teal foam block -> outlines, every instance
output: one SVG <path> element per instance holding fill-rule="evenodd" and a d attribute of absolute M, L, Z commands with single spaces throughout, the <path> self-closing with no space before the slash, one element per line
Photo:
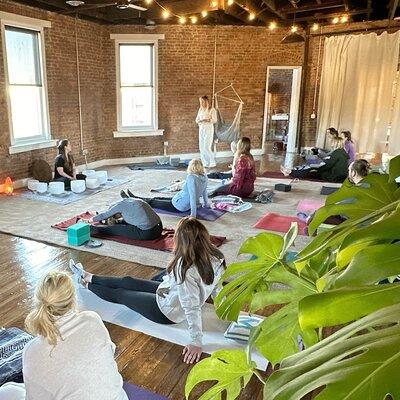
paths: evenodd
<path fill-rule="evenodd" d="M 79 246 L 85 243 L 90 240 L 90 225 L 86 223 L 82 222 L 79 222 L 75 224 L 68 227 L 67 232 L 68 244 L 76 246 Z"/>

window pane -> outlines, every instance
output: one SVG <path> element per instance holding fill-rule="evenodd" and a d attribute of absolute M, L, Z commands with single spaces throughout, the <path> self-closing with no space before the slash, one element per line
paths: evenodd
<path fill-rule="evenodd" d="M 42 88 L 33 86 L 9 86 L 10 94 L 12 123 L 14 139 L 29 138 L 37 136 L 42 136 L 46 134 L 45 124 L 43 120 L 42 105 Z"/>
<path fill-rule="evenodd" d="M 134 88 L 131 87 L 127 88 L 121 88 L 121 107 L 122 127 L 149 127 L 153 126 L 152 115 L 152 95 L 153 89 L 150 87 L 136 87 Z"/>
<path fill-rule="evenodd" d="M 6 46 L 9 80 L 10 84 L 41 85 L 41 83 L 39 49 L 39 33 L 32 31 L 15 28 L 6 27 L 5 33 L 6 41 Z"/>
<path fill-rule="evenodd" d="M 131 86 L 135 85 L 139 86 L 152 85 L 152 59 L 153 45 L 120 45 L 120 72 L 121 86 Z"/>

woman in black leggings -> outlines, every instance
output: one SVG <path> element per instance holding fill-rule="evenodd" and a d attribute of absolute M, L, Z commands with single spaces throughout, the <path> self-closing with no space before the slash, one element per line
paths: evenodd
<path fill-rule="evenodd" d="M 82 284 L 98 296 L 107 301 L 125 305 L 153 322 L 163 324 L 172 324 L 187 321 L 191 342 L 183 349 L 184 361 L 189 364 L 199 360 L 202 352 L 202 307 L 209 296 L 216 294 L 218 282 L 225 269 L 224 255 L 212 244 L 207 230 L 201 222 L 191 217 L 186 217 L 179 222 L 174 237 L 175 248 L 172 261 L 168 264 L 167 273 L 162 283 L 130 277 L 104 277 L 93 275 L 83 270 L 82 265 L 70 261 L 70 269 L 80 277 Z"/>

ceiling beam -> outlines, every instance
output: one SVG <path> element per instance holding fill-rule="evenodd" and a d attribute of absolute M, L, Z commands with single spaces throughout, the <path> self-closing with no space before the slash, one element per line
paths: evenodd
<path fill-rule="evenodd" d="M 328 9 L 339 8 L 341 8 L 345 6 L 342 4 L 338 4 L 336 1 L 335 3 L 331 2 L 332 3 L 323 3 L 325 4 L 319 6 L 315 5 L 309 5 L 296 8 L 298 9 L 288 8 L 280 9 L 281 12 L 283 12 L 287 14 L 292 14 L 296 13 L 296 14 L 304 12 L 316 11 Z"/>
<path fill-rule="evenodd" d="M 296 18 L 296 22 L 304 22 L 311 21 L 317 19 L 322 19 L 320 20 L 327 19 L 332 19 L 336 17 L 339 17 L 343 14 L 339 13 L 332 13 L 330 14 L 317 14 L 310 16 L 298 18 Z M 372 10 L 367 8 L 365 9 L 353 10 L 346 13 L 348 15 L 356 15 L 367 14 Z"/>
<path fill-rule="evenodd" d="M 394 19 L 396 11 L 399 5 L 399 0 L 391 0 L 391 2 L 389 4 L 389 10 L 388 17 L 389 21 L 392 21 Z"/>
<path fill-rule="evenodd" d="M 321 0 L 316 0 L 316 2 L 319 6 L 320 5 L 322 4 L 321 1 Z"/>
<path fill-rule="evenodd" d="M 298 7 L 298 3 L 297 5 L 298 1 L 299 0 L 295 1 L 297 0 L 289 0 L 289 1 L 293 7 L 297 9 Z"/>
<path fill-rule="evenodd" d="M 287 18 L 286 14 L 277 8 L 275 0 L 262 0 L 263 3 L 270 11 L 281 19 L 284 20 L 288 19 Z"/>

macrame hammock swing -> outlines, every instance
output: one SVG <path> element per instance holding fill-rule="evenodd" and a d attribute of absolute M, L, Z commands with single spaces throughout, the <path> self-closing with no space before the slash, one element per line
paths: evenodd
<path fill-rule="evenodd" d="M 214 137 L 220 142 L 225 142 L 230 144 L 234 144 L 238 141 L 240 134 L 240 123 L 243 106 L 244 103 L 234 87 L 233 83 L 216 92 L 215 93 L 216 71 L 216 66 L 217 34 L 215 36 L 214 55 L 213 78 L 213 105 L 216 110 L 217 117 L 217 121 L 214 125 Z M 218 101 L 219 97 L 239 104 L 234 118 L 231 123 L 226 123 L 221 114 L 219 107 Z M 222 94 L 224 92 L 229 89 L 231 89 L 237 98 L 233 99 Z"/>

